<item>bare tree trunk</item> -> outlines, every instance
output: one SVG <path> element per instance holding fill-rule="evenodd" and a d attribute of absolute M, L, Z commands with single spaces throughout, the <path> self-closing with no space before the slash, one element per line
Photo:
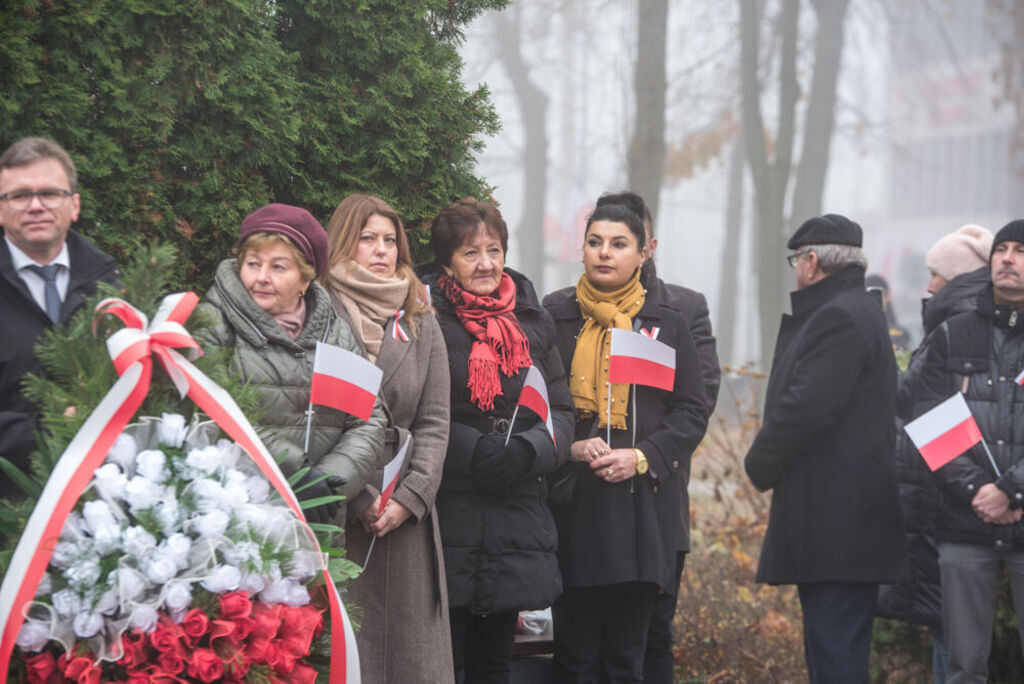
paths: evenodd
<path fill-rule="evenodd" d="M 547 96 L 530 78 L 530 71 L 520 49 L 521 42 L 520 17 L 518 12 L 513 13 L 515 20 L 511 20 L 507 11 L 495 15 L 495 36 L 499 46 L 501 62 L 509 76 L 519 106 L 525 138 L 522 155 L 523 193 L 521 221 L 517 231 L 518 245 L 521 255 L 517 262 L 522 264 L 524 273 L 532 280 L 538 292 L 543 293 L 546 258 L 544 251 L 545 242 L 543 233 L 546 202 L 548 141 L 546 124 Z"/>
<path fill-rule="evenodd" d="M 748 162 L 753 182 L 757 222 L 755 237 L 758 283 L 758 315 L 760 326 L 761 367 L 765 370 L 769 368 L 782 309 L 782 271 L 785 221 L 784 208 L 792 155 L 798 87 L 796 75 L 799 0 L 783 0 L 782 13 L 779 29 L 781 40 L 778 123 L 774 154 L 770 155 L 760 102 L 761 84 L 759 73 L 759 15 L 756 0 L 740 0 L 742 127 Z"/>
<path fill-rule="evenodd" d="M 736 305 L 739 289 L 739 273 L 736 267 L 740 246 L 744 197 L 744 175 L 746 167 L 741 133 L 732 150 L 728 176 L 725 221 L 725 234 L 719 274 L 719 303 L 716 330 L 719 358 L 725 364 L 732 364 L 735 349 Z"/>
<path fill-rule="evenodd" d="M 634 83 L 636 106 L 636 122 L 628 153 L 629 188 L 643 197 L 653 215 L 657 219 L 666 152 L 665 135 L 666 53 L 668 10 L 668 0 L 638 0 L 637 55 Z"/>
<path fill-rule="evenodd" d="M 821 215 L 824 187 L 830 159 L 831 142 L 834 126 L 837 95 L 836 90 L 843 46 L 843 24 L 849 0 L 812 0 L 818 23 L 816 37 L 813 78 L 811 84 L 800 161 L 796 174 L 792 204 L 791 219 L 794 226 L 811 217 Z"/>

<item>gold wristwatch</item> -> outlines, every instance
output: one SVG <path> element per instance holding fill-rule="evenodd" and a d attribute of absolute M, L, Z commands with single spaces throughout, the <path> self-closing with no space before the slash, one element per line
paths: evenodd
<path fill-rule="evenodd" d="M 635 468 L 638 475 L 642 475 L 649 471 L 649 463 L 642 451 L 638 448 L 634 447 L 633 450 L 636 457 L 636 461 Z"/>

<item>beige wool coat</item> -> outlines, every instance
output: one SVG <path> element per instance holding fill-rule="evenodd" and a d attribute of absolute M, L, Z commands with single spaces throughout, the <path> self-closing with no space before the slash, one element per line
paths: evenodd
<path fill-rule="evenodd" d="M 380 395 L 391 415 L 385 446 L 369 485 L 349 505 L 346 535 L 348 558 L 362 565 L 371 540 L 357 519 L 358 513 L 374 502 L 382 487 L 383 465 L 392 459 L 409 433 L 413 437 L 392 499 L 409 509 L 413 515 L 399 527 L 375 542 L 367 569 L 349 585 L 351 599 L 364 611 L 357 639 L 363 684 L 412 683 L 436 684 L 454 681 L 443 554 L 434 501 L 441 479 L 448 440 L 450 411 L 448 362 L 445 343 L 433 314 L 421 315 L 418 334 L 413 336 L 410 324 L 403 318 L 402 327 L 410 336 L 408 343 L 394 338 L 394 317 L 386 323 L 384 339 L 376 365 L 384 371 Z M 348 321 L 348 315 L 340 301 L 332 295 L 335 312 Z"/>

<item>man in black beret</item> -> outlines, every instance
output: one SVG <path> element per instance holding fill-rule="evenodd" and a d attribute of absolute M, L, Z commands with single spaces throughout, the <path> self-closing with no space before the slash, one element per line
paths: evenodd
<path fill-rule="evenodd" d="M 1014 607 L 1019 619 L 1024 613 L 1024 393 L 1017 379 L 1024 370 L 1024 218 L 1007 223 L 995 236 L 989 259 L 990 281 L 981 288 L 971 309 L 949 317 L 932 334 L 915 384 L 913 417 L 917 417 L 961 391 L 984 440 L 933 472 L 943 496 L 934 519 L 942 593 L 942 623 L 948 649 L 946 682 L 987 682 L 993 623 L 1002 567 L 1009 572 Z"/>
<path fill-rule="evenodd" d="M 804 222 L 788 241 L 790 265 L 796 270 L 797 291 L 791 294 L 792 315 L 783 315 L 766 395 L 763 426 L 744 459 L 750 480 L 761 490 L 773 490 L 770 517 L 755 580 L 771 584 L 796 584 L 803 611 L 806 661 L 811 682 L 867 682 L 873 612 L 879 584 L 902 580 L 906 573 L 904 539 L 893 456 L 897 372 L 885 316 L 876 298 L 865 290 L 866 259 L 861 248 L 862 228 L 844 216 L 827 214 Z"/>

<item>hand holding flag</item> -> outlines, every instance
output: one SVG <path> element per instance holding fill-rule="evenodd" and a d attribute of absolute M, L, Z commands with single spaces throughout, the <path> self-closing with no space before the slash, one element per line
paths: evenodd
<path fill-rule="evenodd" d="M 382 514 L 396 487 L 400 472 L 406 456 L 408 446 L 411 438 L 411 434 L 406 437 L 402 446 L 397 453 L 385 466 L 383 470 L 383 475 L 382 490 L 377 515 Z"/>

